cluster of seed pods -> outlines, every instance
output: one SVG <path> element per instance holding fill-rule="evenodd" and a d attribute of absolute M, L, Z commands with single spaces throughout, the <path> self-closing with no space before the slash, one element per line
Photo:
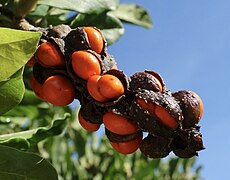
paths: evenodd
<path fill-rule="evenodd" d="M 152 158 L 162 158 L 167 156 L 172 150 L 177 157 L 188 158 L 198 154 L 198 151 L 204 149 L 202 138 L 198 124 L 202 116 L 203 109 L 203 105 L 199 96 L 194 92 L 186 90 L 175 92 L 171 92 L 165 88 L 165 84 L 162 78 L 158 73 L 151 71 L 138 72 L 129 77 L 116 67 L 116 63 L 112 56 L 107 52 L 106 42 L 100 30 L 94 27 L 80 27 L 73 29 L 65 25 L 60 25 L 55 27 L 41 30 L 43 34 L 37 51 L 27 64 L 33 66 L 33 75 L 31 79 L 31 87 L 39 98 L 58 106 L 65 106 L 71 103 L 74 99 L 78 99 L 81 105 L 78 115 L 79 122 L 83 128 L 89 131 L 97 131 L 102 123 L 104 123 L 105 133 L 112 147 L 119 152 L 123 154 L 129 154 L 135 152 L 138 148 L 146 156 Z"/>

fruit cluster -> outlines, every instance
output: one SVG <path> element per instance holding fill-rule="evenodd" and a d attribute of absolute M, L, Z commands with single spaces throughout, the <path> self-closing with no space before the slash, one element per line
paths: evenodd
<path fill-rule="evenodd" d="M 94 27 L 79 27 L 75 29 L 71 29 L 65 25 L 61 25 L 48 29 L 42 30 L 43 34 L 38 48 L 35 54 L 27 64 L 33 67 L 33 75 L 31 79 L 31 87 L 39 98 L 58 106 L 65 106 L 71 103 L 75 99 L 79 99 L 81 106 L 78 115 L 79 122 L 83 128 L 89 131 L 97 131 L 102 123 L 104 123 L 105 129 L 105 133 L 114 149 L 123 154 L 129 154 L 134 152 L 139 148 L 143 154 L 151 158 L 161 158 L 167 156 L 172 150 L 178 157 L 189 158 L 197 154 L 198 151 L 204 149 L 202 138 L 198 124 L 202 116 L 203 106 L 201 99 L 197 94 L 191 91 L 186 91 L 171 92 L 166 89 L 164 81 L 158 73 L 151 71 L 138 72 L 128 78 L 122 71 L 118 70 L 116 63 L 112 56 L 107 51 L 106 42 L 100 30 Z M 143 132 L 149 133 L 146 137 L 143 137 Z"/>

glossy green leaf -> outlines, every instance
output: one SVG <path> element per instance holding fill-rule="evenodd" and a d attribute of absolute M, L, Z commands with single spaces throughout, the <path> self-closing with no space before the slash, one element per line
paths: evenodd
<path fill-rule="evenodd" d="M 10 77 L 17 71 L 28 61 L 35 51 L 41 35 L 41 33 L 35 32 L 30 32 L 18 30 L 15 30 L 7 28 L 0 28 L 0 57 L 1 61 L 0 72 L 0 82 L 9 80 Z"/>
<path fill-rule="evenodd" d="M 57 135 L 61 133 L 65 127 L 70 116 L 69 114 L 64 114 L 66 115 L 62 118 L 59 118 L 55 120 L 53 120 L 52 124 L 48 127 L 40 127 L 36 129 L 32 129 L 30 130 L 24 131 L 8 134 L 0 135 L 0 144 L 6 145 L 14 147 L 18 147 L 23 150 L 25 150 L 32 146 L 33 146 L 40 141 L 45 139 L 51 136 Z M 21 145 L 22 143 L 23 145 L 23 146 Z"/>
<path fill-rule="evenodd" d="M 58 1 L 58 4 L 56 0 L 39 0 L 38 3 L 39 4 L 49 5 L 50 6 L 59 8 L 64 9 L 70 10 L 83 13 L 97 13 L 110 10 L 114 10 L 118 4 L 119 1 L 117 0 L 83 0 L 66 0 Z"/>
<path fill-rule="evenodd" d="M 26 180 L 24 179 L 31 180 L 57 180 L 58 178 L 56 170 L 53 167 L 50 163 L 43 158 L 35 154 L 19 151 L 19 150 L 4 146 L 0 146 L 0 175 L 0 179 L 9 180 Z"/>
<path fill-rule="evenodd" d="M 72 21 L 71 26 L 72 27 L 74 28 L 80 26 L 94 26 L 100 29 L 105 37 L 106 41 L 107 41 L 108 45 L 112 44 L 118 40 L 124 33 L 124 29 L 122 24 L 120 20 L 113 15 L 108 12 L 109 13 L 102 13 L 98 15 L 94 15 L 80 14 Z"/>
<path fill-rule="evenodd" d="M 145 8 L 142 7 L 138 5 L 134 4 L 130 4 L 126 3 L 128 4 L 120 4 L 117 9 L 111 12 L 114 15 L 123 21 L 137 25 L 143 26 L 143 27 L 147 28 L 151 28 L 152 26 L 151 18 L 150 17 L 148 13 Z"/>
<path fill-rule="evenodd" d="M 20 103 L 23 97 L 24 91 L 25 91 L 24 84 L 22 78 L 23 68 L 22 68 L 19 70 L 5 81 L 0 82 L 0 115 L 4 114 L 5 113 Z"/>

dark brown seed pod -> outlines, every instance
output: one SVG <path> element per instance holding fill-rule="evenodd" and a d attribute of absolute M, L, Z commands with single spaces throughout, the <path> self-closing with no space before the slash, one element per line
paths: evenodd
<path fill-rule="evenodd" d="M 77 27 L 79 28 L 74 29 L 68 33 L 68 35 L 64 38 L 65 44 L 65 50 L 67 54 L 71 55 L 73 52 L 81 50 L 86 50 L 90 49 L 89 45 L 87 41 L 87 38 L 84 31 L 82 27 Z"/>
<path fill-rule="evenodd" d="M 120 135 L 112 132 L 105 128 L 105 133 L 107 137 L 109 140 L 109 141 L 114 142 L 125 142 L 133 140 L 142 135 L 142 131 L 138 131 L 132 134 L 126 135 Z"/>
<path fill-rule="evenodd" d="M 184 117 L 183 124 L 183 128 L 185 128 L 185 129 L 193 126 L 198 123 L 202 116 L 203 110 L 203 105 L 201 100 L 199 96 L 195 93 L 191 91 L 185 90 L 184 91 L 180 91 L 173 93 L 172 94 L 178 102 L 182 110 L 183 115 Z"/>
<path fill-rule="evenodd" d="M 68 34 L 64 39 L 66 45 L 66 49 L 65 49 L 68 54 L 71 54 L 76 51 L 83 50 L 91 50 L 91 48 L 89 40 L 87 36 L 87 34 L 84 29 L 84 27 L 76 27 L 78 28 L 74 29 L 68 33 Z M 105 55 L 106 49 L 106 42 L 100 30 L 94 27 L 92 28 L 94 29 L 100 33 L 103 39 L 103 49 L 101 53 L 99 53 L 103 56 Z"/>
<path fill-rule="evenodd" d="M 118 78 L 122 84 L 124 89 L 124 94 L 119 97 L 115 99 L 110 99 L 106 102 L 101 103 L 101 102 L 96 101 L 95 103 L 99 106 L 104 107 L 108 109 L 110 109 L 115 106 L 117 107 L 122 104 L 123 104 L 122 107 L 126 107 L 125 110 L 126 108 L 125 112 L 127 112 L 126 109 L 127 111 L 127 106 L 129 106 L 126 101 L 127 99 L 126 93 L 128 93 L 128 90 L 129 84 L 127 76 L 123 73 L 124 72 L 119 70 L 113 69 L 112 69 L 108 71 L 103 74 L 102 73 L 102 77 L 104 75 L 109 75 L 107 74 L 114 76 Z M 120 107 L 119 109 L 121 109 Z"/>
<path fill-rule="evenodd" d="M 102 73 L 105 73 L 113 68 L 116 64 L 116 62 L 114 58 L 109 53 L 105 52 L 104 55 L 105 56 L 101 56 L 102 64 Z"/>
<path fill-rule="evenodd" d="M 131 91 L 147 90 L 151 90 L 156 92 L 160 91 L 164 91 L 165 89 L 165 84 L 161 76 L 157 73 L 153 71 L 147 71 L 147 70 L 143 72 L 138 72 L 131 76 L 130 79 L 130 87 Z"/>
<path fill-rule="evenodd" d="M 60 38 L 60 39 L 65 37 L 72 29 L 67 25 L 61 24 L 62 25 L 58 25 L 48 29 L 47 37 Z"/>
<path fill-rule="evenodd" d="M 202 139 L 202 135 L 199 131 L 200 127 L 199 126 L 195 126 L 193 127 L 185 130 L 181 130 L 176 133 L 173 138 L 171 145 L 172 151 L 173 149 L 174 154 L 182 158 L 188 158 L 199 155 L 198 154 L 197 150 L 198 151 L 205 149 Z"/>
<path fill-rule="evenodd" d="M 142 130 L 150 132 L 151 134 L 155 134 L 163 136 L 172 136 L 173 133 L 175 129 L 181 128 L 181 123 L 183 119 L 182 112 L 180 108 L 175 99 L 174 99 L 169 91 L 163 93 L 159 92 L 155 92 L 146 90 L 145 91 L 137 93 L 135 99 L 132 104 L 131 107 L 130 111 L 130 115 L 132 119 L 136 120 L 139 126 Z M 152 110 L 147 109 L 143 108 L 144 106 L 138 102 L 141 102 L 138 100 L 143 100 L 143 102 L 148 102 L 152 105 Z"/>
<path fill-rule="evenodd" d="M 171 139 L 163 137 L 152 135 L 150 134 L 142 140 L 140 147 L 141 152 L 146 156 L 150 158 L 163 158 L 167 156 L 168 156 L 171 151 L 170 145 L 171 141 Z"/>
<path fill-rule="evenodd" d="M 94 101 L 90 101 L 82 96 L 83 97 L 78 99 L 81 99 L 81 114 L 84 119 L 92 123 L 100 124 L 104 121 L 102 121 L 103 115 L 106 111 L 105 109 L 98 106 L 94 103 L 92 102 Z"/>
<path fill-rule="evenodd" d="M 67 60 L 67 58 L 66 56 L 67 62 L 66 66 L 67 70 L 67 71 L 73 81 L 73 83 L 76 89 L 82 93 L 80 94 L 85 94 L 85 93 L 87 94 L 86 97 L 88 96 L 87 90 L 86 92 L 87 86 L 87 81 L 81 78 L 74 72 L 72 64 L 72 60 L 70 56 Z M 89 50 L 83 52 L 87 52 L 93 55 L 98 61 L 100 65 L 101 68 L 102 66 L 102 61 L 99 55 L 93 51 Z"/>
<path fill-rule="evenodd" d="M 60 66 L 56 67 L 50 67 L 48 68 L 44 67 L 38 63 L 35 63 L 33 67 L 33 74 L 35 79 L 41 84 L 43 84 L 45 80 L 49 77 L 53 75 L 63 75 L 67 77 L 69 77 L 67 72 L 65 68 L 65 67 Z"/>

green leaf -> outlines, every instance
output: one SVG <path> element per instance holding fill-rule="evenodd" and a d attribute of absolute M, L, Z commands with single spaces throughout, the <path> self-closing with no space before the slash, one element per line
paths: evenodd
<path fill-rule="evenodd" d="M 117 0 L 83 0 L 63 0 L 58 2 L 58 4 L 56 0 L 39 0 L 38 3 L 39 4 L 50 5 L 48 6 L 56 7 L 61 9 L 65 9 L 79 12 L 84 13 L 97 13 L 105 11 L 114 10 L 118 4 L 119 1 Z"/>
<path fill-rule="evenodd" d="M 142 7 L 135 4 L 130 4 L 126 3 L 128 4 L 120 4 L 118 7 L 118 8 L 111 12 L 113 15 L 117 17 L 123 21 L 137 25 L 142 26 L 146 28 L 151 28 L 152 26 L 151 18 L 150 17 L 147 11 Z"/>
<path fill-rule="evenodd" d="M 106 13 L 102 13 L 98 15 L 79 14 L 72 22 L 71 25 L 73 28 L 81 26 L 94 26 L 100 29 L 102 32 L 108 44 L 108 45 L 112 44 L 118 40 L 124 33 L 124 29 L 122 24 L 120 20 L 113 15 L 108 12 Z"/>
<path fill-rule="evenodd" d="M 0 145 L 0 175 L 0 179 L 9 180 L 15 179 L 20 180 L 26 180 L 24 179 L 33 180 L 38 179 L 47 180 L 57 180 L 58 176 L 56 171 L 50 163 L 43 158 L 35 154 L 31 153 L 23 152 L 9 147 L 3 146 Z"/>
<path fill-rule="evenodd" d="M 25 92 L 22 100 L 20 104 L 23 105 L 37 105 L 41 103 L 42 101 L 37 97 L 33 91 L 26 89 L 25 88 Z"/>
<path fill-rule="evenodd" d="M 25 90 L 24 85 L 22 78 L 22 76 L 23 68 L 22 68 L 19 70 L 9 78 L 8 79 L 8 80 L 0 82 L 0 115 L 4 114 L 5 113 L 20 103 L 23 97 L 23 95 Z"/>
<path fill-rule="evenodd" d="M 28 61 L 35 51 L 39 41 L 41 34 L 42 33 L 34 32 L 30 32 L 5 28 L 0 28 L 0 57 L 1 61 L 0 72 L 0 82 L 2 81 L 6 81 Z"/>
<path fill-rule="evenodd" d="M 36 129 L 26 130 L 28 131 L 23 131 L 15 133 L 0 135 L 0 144 L 6 145 L 14 147 L 19 147 L 19 149 L 26 150 L 30 147 L 34 146 L 34 145 L 40 141 L 45 139 L 48 137 L 60 134 L 62 132 L 66 125 L 67 121 L 68 120 L 70 116 L 69 114 L 64 114 L 66 115 L 62 118 L 59 118 L 55 120 L 53 120 L 52 124 L 48 127 L 40 127 Z"/>

